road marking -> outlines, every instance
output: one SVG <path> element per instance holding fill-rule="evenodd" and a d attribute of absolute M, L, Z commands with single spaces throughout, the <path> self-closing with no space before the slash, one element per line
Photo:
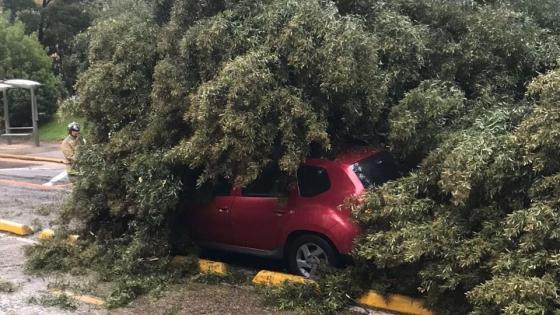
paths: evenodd
<path fill-rule="evenodd" d="M 68 178 L 68 174 L 66 170 L 64 170 L 64 171 L 58 174 L 52 178 L 46 183 L 42 185 L 45 186 L 53 186 L 54 184 L 55 183 L 62 180 L 66 178 Z"/>
<path fill-rule="evenodd" d="M 62 170 L 65 168 L 61 167 L 57 167 L 39 166 L 31 166 L 27 167 L 9 168 L 0 168 L 0 172 L 1 171 L 5 173 L 9 173 L 12 171 L 16 172 L 34 170 L 49 170 L 47 171 L 56 170 Z"/>
<path fill-rule="evenodd" d="M 69 190 L 67 189 L 71 184 L 52 186 L 44 186 L 41 184 L 20 181 L 10 180 L 0 179 L 0 185 L 15 187 L 26 188 L 40 190 Z"/>

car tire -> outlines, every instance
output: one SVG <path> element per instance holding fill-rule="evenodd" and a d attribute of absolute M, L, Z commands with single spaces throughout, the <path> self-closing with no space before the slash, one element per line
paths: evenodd
<path fill-rule="evenodd" d="M 307 278 L 316 278 L 318 275 L 320 264 L 326 264 L 334 267 L 338 266 L 339 256 L 335 248 L 326 240 L 318 235 L 310 234 L 306 234 L 298 237 L 290 243 L 287 254 L 288 266 L 291 273 L 303 276 Z"/>

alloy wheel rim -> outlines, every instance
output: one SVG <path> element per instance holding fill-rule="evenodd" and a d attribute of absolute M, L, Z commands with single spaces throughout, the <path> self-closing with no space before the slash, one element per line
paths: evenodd
<path fill-rule="evenodd" d="M 305 243 L 299 247 L 296 253 L 296 264 L 299 271 L 302 275 L 308 278 L 317 276 L 318 267 L 322 264 L 328 264 L 328 258 L 326 253 L 321 247 L 314 243 Z"/>

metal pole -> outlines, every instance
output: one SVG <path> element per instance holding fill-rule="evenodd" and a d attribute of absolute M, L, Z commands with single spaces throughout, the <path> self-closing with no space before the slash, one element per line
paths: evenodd
<path fill-rule="evenodd" d="M 40 146 L 39 140 L 38 127 L 38 116 L 37 101 L 34 87 L 31 87 L 31 91 L 32 107 L 32 114 L 33 134 L 33 138 L 35 146 Z"/>
<path fill-rule="evenodd" d="M 8 102 L 7 93 L 7 89 L 4 89 L 3 92 L 3 99 L 4 115 L 5 129 L 5 133 L 9 134 L 10 132 L 10 126 L 9 113 Z M 11 139 L 8 135 L 7 139 L 9 146 L 12 142 Z"/>

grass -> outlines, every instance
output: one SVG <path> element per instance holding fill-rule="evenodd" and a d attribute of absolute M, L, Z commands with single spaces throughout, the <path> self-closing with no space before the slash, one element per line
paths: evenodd
<path fill-rule="evenodd" d="M 66 137 L 67 133 L 66 127 L 66 123 L 54 117 L 52 120 L 44 124 L 39 127 L 39 135 L 40 141 L 62 141 Z"/>
<path fill-rule="evenodd" d="M 67 128 L 68 123 L 72 121 L 77 121 L 83 128 L 84 124 L 84 120 L 79 118 L 66 118 L 59 115 L 55 115 L 49 122 L 44 123 L 39 126 L 39 135 L 40 141 L 50 141 L 54 142 L 61 141 L 66 137 L 68 133 Z"/>

